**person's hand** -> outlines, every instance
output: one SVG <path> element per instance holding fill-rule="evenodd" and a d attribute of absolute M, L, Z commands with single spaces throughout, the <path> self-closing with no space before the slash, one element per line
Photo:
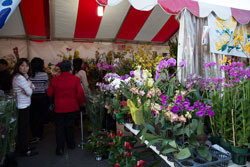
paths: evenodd
<path fill-rule="evenodd" d="M 35 89 L 32 85 L 31 83 L 30 87 L 34 92 Z"/>
<path fill-rule="evenodd" d="M 19 59 L 19 56 L 18 47 L 14 47 L 16 48 L 13 48 L 13 52 L 17 60 Z"/>
<path fill-rule="evenodd" d="M 26 95 L 26 93 L 24 89 L 21 89 L 21 93 Z"/>

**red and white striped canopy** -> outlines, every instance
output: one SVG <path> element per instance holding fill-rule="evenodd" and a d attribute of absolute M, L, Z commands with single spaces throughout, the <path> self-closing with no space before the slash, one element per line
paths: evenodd
<path fill-rule="evenodd" d="M 4 26 L 0 31 L 0 38 L 18 38 L 38 40 L 63 40 L 86 41 L 99 41 L 122 42 L 130 42 L 134 41 L 139 42 L 149 42 L 164 43 L 178 30 L 179 25 L 174 16 L 186 8 L 195 15 L 199 17 L 207 17 L 213 10 L 217 16 L 223 19 L 226 19 L 232 16 L 239 22 L 245 24 L 249 23 L 250 17 L 250 11 L 242 10 L 226 7 L 211 5 L 190 0 L 96 0 L 65 0 L 22 0 L 19 7 L 15 11 Z M 105 6 L 103 17 L 97 16 L 97 11 L 98 3 L 106 6 Z"/>

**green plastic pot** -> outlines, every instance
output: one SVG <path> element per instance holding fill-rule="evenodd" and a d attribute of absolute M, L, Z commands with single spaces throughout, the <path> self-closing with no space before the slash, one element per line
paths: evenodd
<path fill-rule="evenodd" d="M 242 148 L 231 146 L 232 154 L 232 161 L 237 164 L 239 165 L 243 165 L 246 164 L 246 158 L 247 160 L 246 156 L 240 156 L 240 154 L 247 154 L 248 152 L 248 148 Z"/>
<path fill-rule="evenodd" d="M 116 117 L 119 124 L 120 122 L 120 124 L 125 122 L 124 115 L 125 114 L 120 113 L 116 113 Z"/>
<path fill-rule="evenodd" d="M 224 148 L 226 150 L 230 152 L 231 152 L 231 146 L 230 142 L 226 141 L 222 139 L 220 141 L 220 146 Z"/>
<path fill-rule="evenodd" d="M 220 142 L 220 138 L 217 136 L 211 136 L 209 140 L 213 143 L 211 144 L 218 144 L 219 146 Z"/>
<path fill-rule="evenodd" d="M 248 162 L 250 162 L 250 156 L 248 156 L 247 159 Z M 250 148 L 248 148 L 248 152 L 250 155 Z"/>

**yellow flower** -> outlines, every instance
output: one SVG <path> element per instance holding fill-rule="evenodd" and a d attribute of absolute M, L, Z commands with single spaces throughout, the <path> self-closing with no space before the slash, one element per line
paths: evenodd
<path fill-rule="evenodd" d="M 231 59 L 229 59 L 228 62 L 229 65 L 231 65 Z"/>
<path fill-rule="evenodd" d="M 67 60 L 67 59 L 66 55 L 63 55 L 63 60 Z"/>
<path fill-rule="evenodd" d="M 250 55 L 250 46 L 247 50 L 248 56 Z"/>
<path fill-rule="evenodd" d="M 75 50 L 75 54 L 74 52 L 75 56 L 79 56 L 79 51 L 77 50 Z"/>
<path fill-rule="evenodd" d="M 238 41 L 239 37 L 238 35 L 234 40 L 233 44 L 234 46 L 238 45 Z"/>
<path fill-rule="evenodd" d="M 233 17 L 229 18 L 231 19 L 225 20 L 225 21 L 217 17 L 217 21 L 216 24 L 218 28 L 222 29 L 227 28 L 232 29 L 236 27 L 237 23 Z"/>
<path fill-rule="evenodd" d="M 148 81 L 148 87 L 151 88 L 153 86 L 154 82 L 155 81 L 151 78 L 149 78 Z"/>
<path fill-rule="evenodd" d="M 225 64 L 227 61 L 227 57 L 225 55 L 223 58 L 223 62 L 221 63 Z"/>
<path fill-rule="evenodd" d="M 220 66 L 222 63 L 220 58 L 219 61 Z"/>

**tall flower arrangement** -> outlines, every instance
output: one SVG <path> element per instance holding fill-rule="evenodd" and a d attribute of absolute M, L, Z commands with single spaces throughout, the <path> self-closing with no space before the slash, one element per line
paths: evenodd
<path fill-rule="evenodd" d="M 149 106 L 147 112 L 151 116 L 149 120 L 142 122 L 143 128 L 141 133 L 143 141 L 148 140 L 150 144 L 149 145 L 160 142 L 162 145 L 159 151 L 164 154 L 174 152 L 176 153 L 176 158 L 180 159 L 184 159 L 190 157 L 195 149 L 200 155 L 211 161 L 211 155 L 206 147 L 205 148 L 204 142 L 199 142 L 199 136 L 204 134 L 203 129 L 203 119 L 205 115 L 213 116 L 214 114 L 210 106 L 204 102 L 194 101 L 190 95 L 191 92 L 187 92 L 183 86 L 176 80 L 175 73 L 169 73 L 168 69 L 176 65 L 176 60 L 172 58 L 167 60 L 163 59 L 156 68 L 156 73 L 153 84 L 152 89 L 156 89 L 158 90 L 154 98 L 150 100 Z M 179 65 L 181 67 L 185 67 L 185 60 L 182 60 Z M 134 93 L 139 94 L 141 90 L 133 89 Z M 186 145 L 186 142 L 189 142 L 189 145 Z M 143 116 L 145 117 L 145 113 Z"/>

